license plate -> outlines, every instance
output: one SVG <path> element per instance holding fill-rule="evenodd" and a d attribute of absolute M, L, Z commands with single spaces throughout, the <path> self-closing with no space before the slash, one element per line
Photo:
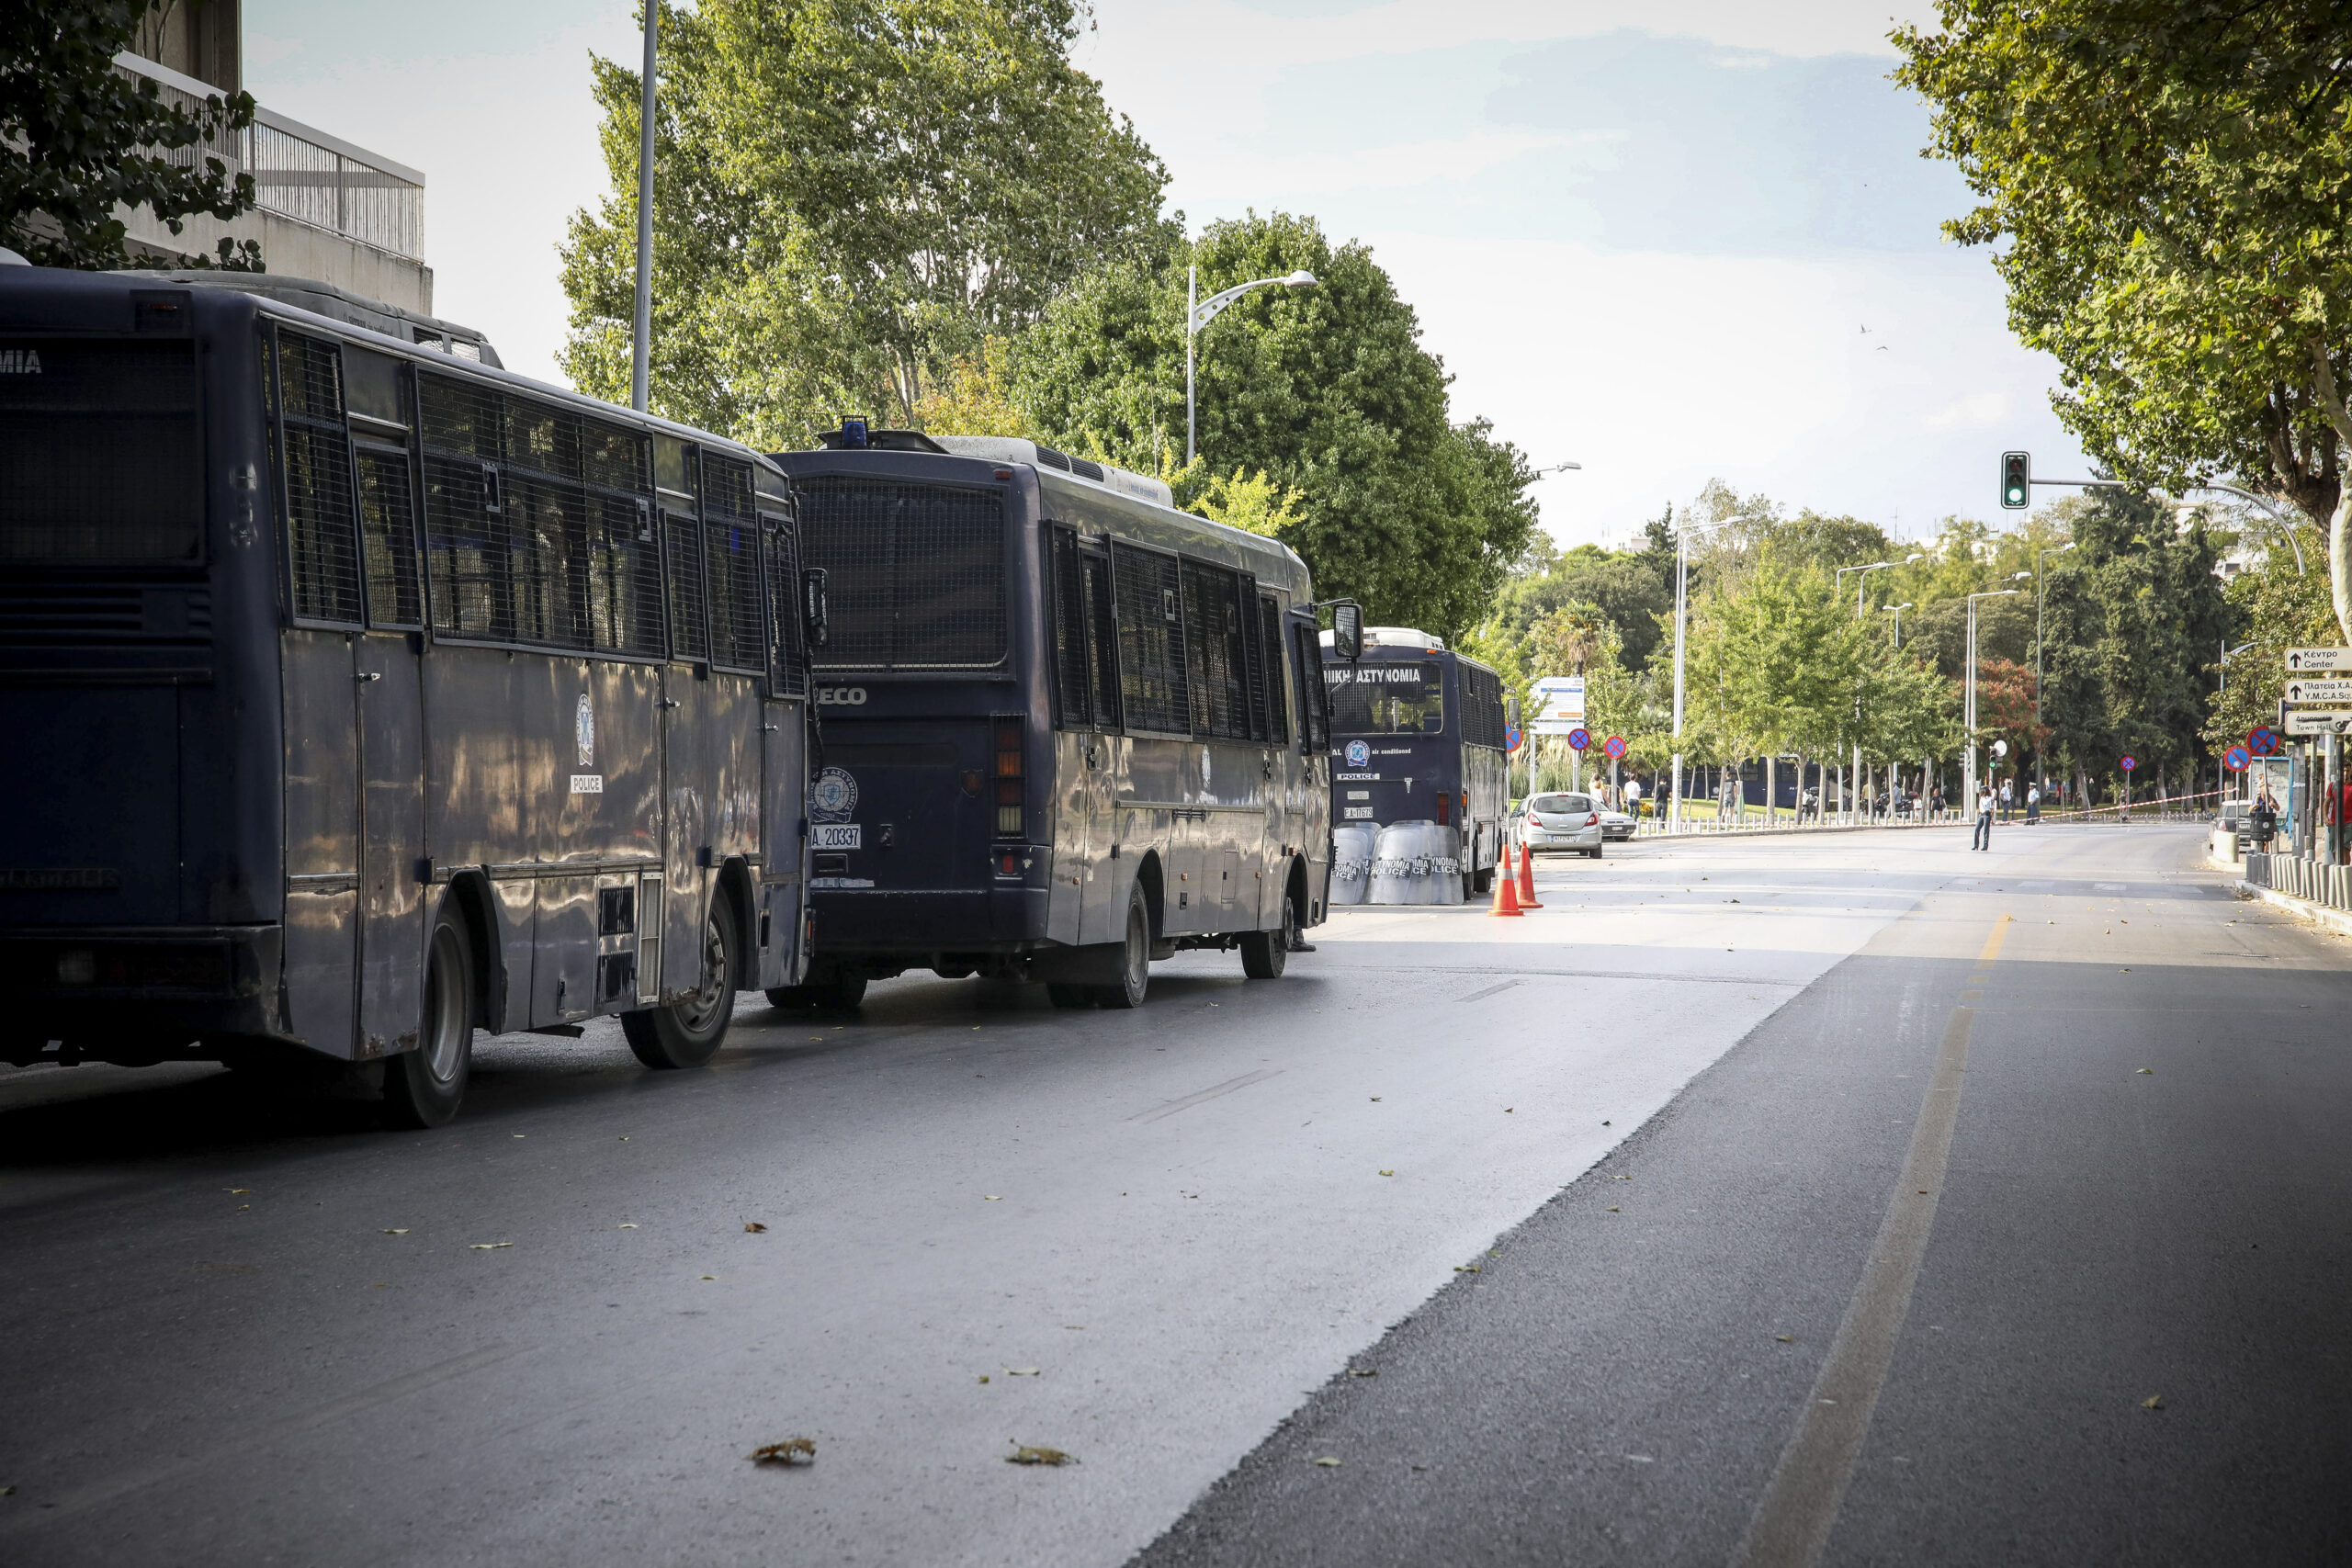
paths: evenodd
<path fill-rule="evenodd" d="M 854 850 L 862 848 L 862 826 L 858 824 L 840 825 L 813 825 L 811 829 L 811 848 L 818 850 Z"/>
<path fill-rule="evenodd" d="M 1374 816 L 1373 808 L 1369 807 L 1351 807 L 1342 808 L 1342 819 L 1369 819 Z"/>

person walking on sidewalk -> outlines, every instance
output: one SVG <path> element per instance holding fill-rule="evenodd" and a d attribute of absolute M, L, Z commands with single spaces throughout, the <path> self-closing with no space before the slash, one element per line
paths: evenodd
<path fill-rule="evenodd" d="M 1976 821 L 1973 835 L 1972 851 L 1989 851 L 1989 841 L 1996 799 L 1990 782 L 1979 786 L 1978 797 L 1975 803 Z"/>
<path fill-rule="evenodd" d="M 2041 794 L 2038 783 L 2029 785 L 2026 796 L 2026 820 L 2029 825 L 2038 824 L 2041 810 Z"/>

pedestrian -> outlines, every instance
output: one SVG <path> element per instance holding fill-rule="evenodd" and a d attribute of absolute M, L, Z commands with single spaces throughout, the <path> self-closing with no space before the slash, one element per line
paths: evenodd
<path fill-rule="evenodd" d="M 1627 814 L 1636 818 L 1640 816 L 1640 802 L 1642 792 L 1638 779 L 1630 779 L 1624 784 L 1623 792 L 1625 804 L 1624 808 Z"/>
<path fill-rule="evenodd" d="M 2267 789 L 2258 798 L 2251 814 L 2251 836 L 2256 851 L 2267 854 L 2277 827 L 2277 810 L 2274 803 Z"/>
<path fill-rule="evenodd" d="M 1996 797 L 1988 783 L 1979 786 L 1978 797 L 1975 804 L 1976 820 L 1973 835 L 1972 850 L 1989 852 L 1990 830 L 1993 823 Z"/>
<path fill-rule="evenodd" d="M 1998 788 L 1999 812 L 2001 822 L 2007 823 L 2011 818 L 2012 796 L 2012 781 L 2005 778 L 2000 783 Z"/>
<path fill-rule="evenodd" d="M 2038 824 L 2041 807 L 2041 793 L 2039 785 L 2036 784 L 2029 786 L 2026 797 L 2026 820 L 2029 825 Z"/>

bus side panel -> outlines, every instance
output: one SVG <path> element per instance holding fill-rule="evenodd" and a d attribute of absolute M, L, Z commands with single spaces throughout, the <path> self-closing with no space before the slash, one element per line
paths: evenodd
<path fill-rule="evenodd" d="M 1093 877 L 1104 847 L 1098 842 L 1097 779 L 1102 770 L 1088 761 L 1090 750 L 1100 760 L 1103 750 L 1103 739 L 1089 732 L 1066 730 L 1053 732 L 1051 774 L 1046 782 L 1051 814 L 1049 859 L 1052 870 L 1045 935 L 1051 941 L 1071 944 L 1081 942 L 1087 883 Z"/>
<path fill-rule="evenodd" d="M 546 863 L 606 863 L 600 870 L 565 876 L 540 875 L 537 885 L 531 1015 L 533 1026 L 576 1021 L 609 1005 L 634 1005 L 635 987 L 621 975 L 598 969 L 603 954 L 634 953 L 634 932 L 602 933 L 598 899 L 605 891 L 632 888 L 639 872 L 613 862 L 658 862 L 659 764 L 654 744 L 658 676 L 645 665 L 548 660 L 545 688 L 535 697 L 530 716 L 534 745 L 548 749 L 549 773 L 543 784 L 549 806 L 540 817 L 536 858 Z"/>
<path fill-rule="evenodd" d="M 762 841 L 756 921 L 769 934 L 766 944 L 757 949 L 752 987 L 765 989 L 799 984 L 805 976 L 806 957 L 801 938 L 806 897 L 807 854 L 801 822 L 806 814 L 808 705 L 796 698 L 766 702 L 763 710 L 763 776 Z"/>
<path fill-rule="evenodd" d="M 359 798 L 355 668 L 350 637 L 341 632 L 290 629 L 283 633 L 281 675 L 285 728 L 286 874 L 288 877 L 284 981 L 292 1034 L 315 1050 L 348 1060 L 354 1054 L 354 986 L 359 882 Z"/>
<path fill-rule="evenodd" d="M 419 660 L 406 635 L 378 633 L 357 641 L 360 762 L 363 769 L 358 1055 L 372 1057 L 413 1047 L 422 1017 L 423 890 L 416 870 L 424 854 L 424 763 Z"/>
<path fill-rule="evenodd" d="M 493 996 L 503 993 L 505 1006 L 487 1021 L 492 1032 L 528 1027 L 537 900 L 536 878 L 528 867 L 534 847 L 531 830 L 536 800 L 547 785 L 545 761 L 523 728 L 527 717 L 514 691 L 526 656 L 492 649 L 441 645 L 424 663 L 424 706 L 431 727 L 426 826 L 437 876 L 454 868 L 489 868 L 496 930 L 484 935 L 503 974 L 481 977 Z"/>
<path fill-rule="evenodd" d="M 729 858 L 747 858 L 759 852 L 761 758 L 757 745 L 763 708 L 754 682 L 746 677 L 717 673 L 699 679 L 686 667 L 672 664 L 663 672 L 666 694 L 680 705 L 664 709 L 667 776 L 668 886 L 662 981 L 663 1000 L 683 1000 L 699 987 L 703 926 L 718 885 L 717 869 Z"/>
<path fill-rule="evenodd" d="M 1484 746 L 1464 747 L 1463 786 L 1470 797 L 1465 818 L 1475 825 L 1477 846 L 1474 869 L 1484 870 L 1499 863 L 1503 818 L 1507 810 L 1507 761 L 1505 752 Z"/>
<path fill-rule="evenodd" d="M 714 689 L 716 722 L 706 734 L 712 798 L 718 807 L 710 837 L 712 866 L 759 860 L 763 848 L 763 788 L 764 771 L 762 726 L 767 716 L 758 682 L 747 676 L 718 674 L 709 682 Z M 738 954 L 745 974 L 751 973 L 757 963 L 759 930 L 755 908 L 737 910 L 738 918 L 748 918 L 753 947 Z"/>
<path fill-rule="evenodd" d="M 1092 863 L 1084 883 L 1079 941 L 1085 945 L 1123 940 L 1122 927 L 1139 855 L 1136 846 L 1120 842 L 1132 814 L 1119 809 L 1114 802 L 1133 793 L 1129 785 L 1131 758 L 1136 742 L 1123 736 L 1104 734 L 1094 738 L 1102 764 L 1090 780 L 1090 843 L 1093 848 Z"/>

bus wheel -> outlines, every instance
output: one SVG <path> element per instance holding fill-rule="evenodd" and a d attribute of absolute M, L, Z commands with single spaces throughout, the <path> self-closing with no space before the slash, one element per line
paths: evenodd
<path fill-rule="evenodd" d="M 736 931 L 731 907 L 724 897 L 714 900 L 707 919 L 696 996 L 685 1002 L 621 1014 L 622 1030 L 634 1054 L 648 1068 L 665 1069 L 695 1067 L 706 1064 L 723 1043 L 733 1012 L 736 973 Z"/>
<path fill-rule="evenodd" d="M 1287 892 L 1283 898 L 1282 929 L 1272 931 L 1252 931 L 1242 933 L 1239 945 L 1246 976 L 1255 979 L 1277 979 L 1284 973 L 1288 953 L 1299 931 L 1295 906 Z"/>
<path fill-rule="evenodd" d="M 1115 984 L 1091 987 L 1096 1005 L 1109 1010 L 1130 1010 L 1142 1006 L 1148 987 L 1151 930 L 1145 893 L 1139 885 L 1131 886 L 1125 926 L 1125 940 L 1119 947 L 1120 979 Z"/>
<path fill-rule="evenodd" d="M 1490 894 L 1496 869 L 1493 865 L 1476 870 L 1471 887 L 1467 890 L 1473 897 Z"/>
<path fill-rule="evenodd" d="M 436 919 L 427 949 L 421 1026 L 417 1046 L 385 1062 L 384 1119 L 392 1125 L 413 1128 L 439 1127 L 454 1118 L 468 1085 L 474 1023 L 470 952 L 463 915 L 454 908 L 444 908 Z"/>
<path fill-rule="evenodd" d="M 1051 1006 L 1059 1009 L 1082 1009 L 1093 1006 L 1095 1000 L 1094 988 L 1080 985 L 1049 982 L 1046 988 Z"/>

